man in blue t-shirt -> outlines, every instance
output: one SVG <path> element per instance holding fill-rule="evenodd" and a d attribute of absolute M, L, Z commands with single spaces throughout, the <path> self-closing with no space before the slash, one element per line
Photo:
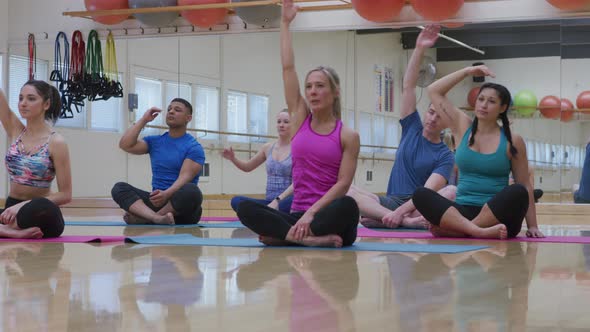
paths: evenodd
<path fill-rule="evenodd" d="M 396 155 L 394 165 L 391 172 L 386 196 L 378 196 L 362 189 L 352 186 L 348 194 L 356 200 L 362 215 L 361 223 L 368 227 L 383 227 L 394 228 L 399 227 L 426 228 L 428 224 L 416 210 L 411 200 L 414 191 L 420 187 L 426 187 L 439 192 L 447 198 L 454 199 L 456 188 L 452 186 L 445 187 L 453 169 L 454 163 L 454 156 L 447 146 L 441 141 L 441 132 L 447 126 L 430 104 L 422 122 L 416 108 L 416 89 L 421 61 L 426 50 L 434 45 L 438 37 L 439 27 L 430 26 L 420 33 L 416 42 L 416 47 L 411 57 L 404 77 L 400 116 L 400 121 L 402 128 L 402 136 Z"/>
<path fill-rule="evenodd" d="M 581 178 L 579 185 L 574 187 L 574 202 L 578 204 L 590 204 L 590 139 L 586 147 L 586 152 Z"/>
<path fill-rule="evenodd" d="M 126 213 L 124 220 L 130 224 L 194 224 L 199 222 L 202 212 L 201 204 L 203 199 L 202 194 L 198 186 L 199 175 L 205 162 L 205 155 L 202 146 L 187 131 L 187 126 L 192 118 L 192 105 L 186 100 L 179 98 L 175 98 L 171 102 L 166 113 L 166 123 L 169 127 L 169 131 L 159 136 L 147 136 L 142 139 L 138 139 L 141 130 L 161 113 L 161 109 L 153 107 L 146 112 L 141 119 L 125 132 L 119 143 L 120 148 L 129 153 L 139 155 L 150 154 L 152 173 L 152 192 L 147 192 L 123 182 L 116 183 L 112 190 L 112 197 Z"/>

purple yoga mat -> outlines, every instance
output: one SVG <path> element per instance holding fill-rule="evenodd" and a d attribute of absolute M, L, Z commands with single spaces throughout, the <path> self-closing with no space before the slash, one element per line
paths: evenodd
<path fill-rule="evenodd" d="M 125 240 L 125 236 L 77 236 L 69 235 L 55 238 L 35 239 L 24 239 L 4 238 L 0 238 L 0 242 L 31 242 L 54 243 L 103 243 L 122 242 Z"/>
<path fill-rule="evenodd" d="M 236 217 L 221 217 L 212 216 L 208 217 L 201 217 L 200 221 L 206 221 L 204 222 L 211 221 L 236 221 L 240 220 Z"/>
<path fill-rule="evenodd" d="M 466 238 L 456 238 L 434 237 L 430 232 L 407 232 L 385 231 L 377 231 L 366 228 L 359 228 L 357 232 L 357 237 L 374 238 L 388 238 L 411 239 L 426 239 L 449 240 L 500 240 L 498 239 L 488 239 Z M 507 240 L 505 241 L 526 242 L 537 242 L 560 243 L 580 243 L 585 244 L 590 243 L 590 237 L 578 236 L 548 236 L 544 238 L 539 238 L 519 237 Z"/>

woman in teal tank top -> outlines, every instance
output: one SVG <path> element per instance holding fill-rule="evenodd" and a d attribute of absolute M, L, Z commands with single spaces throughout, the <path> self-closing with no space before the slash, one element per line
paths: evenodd
<path fill-rule="evenodd" d="M 538 229 L 533 194 L 533 189 L 528 176 L 528 163 L 525 143 L 521 136 L 511 133 L 507 114 L 511 99 L 510 93 L 504 86 L 493 83 L 486 83 L 480 89 L 476 102 L 473 120 L 452 104 L 446 96 L 450 90 L 468 76 L 495 76 L 488 68 L 484 65 L 465 68 L 445 76 L 429 86 L 428 91 L 434 108 L 441 116 L 449 119 L 450 127 L 454 136 L 461 139 L 455 157 L 459 172 L 459 179 L 456 202 L 453 202 L 426 188 L 420 188 L 413 194 L 413 201 L 417 209 L 431 224 L 431 232 L 438 236 L 491 238 L 505 239 L 517 236 L 521 229 L 523 218 L 526 218 L 528 228 L 526 234 L 530 237 L 545 237 Z M 515 184 L 509 185 L 509 174 L 513 172 Z M 502 120 L 502 126 L 498 125 L 498 120 Z"/>

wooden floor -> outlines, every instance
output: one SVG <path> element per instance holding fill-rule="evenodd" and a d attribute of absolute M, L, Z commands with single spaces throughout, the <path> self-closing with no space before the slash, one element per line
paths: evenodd
<path fill-rule="evenodd" d="M 590 331 L 590 245 L 573 244 L 486 242 L 472 242 L 489 244 L 490 249 L 460 254 L 416 254 L 309 250 L 259 249 L 219 247 L 184 247 L 162 246 L 14 243 L 0 243 L 0 254 L 5 268 L 0 271 L 2 326 L 5 331 L 334 331 Z M 254 235 L 243 229 L 181 229 L 67 226 L 65 235 L 126 235 L 186 233 L 204 237 L 250 237 Z M 540 208 L 539 217 L 552 223 L 541 228 L 548 235 L 590 235 L 590 217 L 574 208 L 545 206 Z M 120 220 L 121 211 L 106 206 L 91 208 L 73 207 L 64 210 L 67 220 Z M 424 240 L 389 240 L 393 242 L 419 242 Z"/>

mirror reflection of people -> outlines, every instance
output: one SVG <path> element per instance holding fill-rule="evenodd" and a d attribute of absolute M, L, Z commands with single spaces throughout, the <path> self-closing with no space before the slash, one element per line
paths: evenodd
<path fill-rule="evenodd" d="M 202 252 L 202 247 L 191 247 L 189 251 L 185 246 L 158 246 L 143 248 L 135 248 L 127 246 L 120 246 L 116 251 L 113 247 L 113 256 L 120 260 L 127 260 L 139 257 L 143 255 L 151 255 L 151 268 L 148 282 L 138 282 L 121 286 L 118 292 L 121 305 L 121 311 L 125 313 L 124 318 L 124 326 L 150 330 L 153 326 L 140 310 L 138 302 L 155 303 L 160 304 L 165 316 L 164 320 L 167 330 L 174 331 L 191 331 L 190 318 L 187 312 L 187 308 L 200 301 L 203 290 L 204 277 L 198 262 Z"/>
<path fill-rule="evenodd" d="M 3 331 L 68 331 L 68 324 L 70 309 L 71 273 L 66 269 L 60 266 L 60 262 L 63 257 L 65 249 L 63 243 L 0 243 L 0 259 L 4 266 L 7 278 L 5 288 L 6 292 L 2 312 Z M 52 286 L 53 278 L 56 283 Z"/>

